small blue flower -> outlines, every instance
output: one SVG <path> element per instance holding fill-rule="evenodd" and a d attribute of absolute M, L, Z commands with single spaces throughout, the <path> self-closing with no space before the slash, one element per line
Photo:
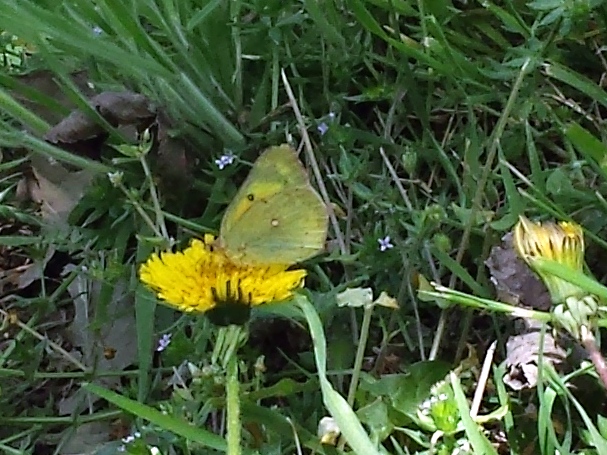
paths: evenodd
<path fill-rule="evenodd" d="M 94 26 L 92 30 L 94 35 L 96 36 L 100 36 L 103 32 L 103 30 L 102 28 L 98 26 Z"/>
<path fill-rule="evenodd" d="M 169 345 L 171 341 L 171 336 L 173 336 L 169 333 L 170 334 L 165 334 L 159 339 L 158 344 L 156 350 L 157 352 L 161 352 L 165 350 Z"/>
<path fill-rule="evenodd" d="M 234 156 L 231 151 L 228 151 L 228 153 L 223 155 L 218 159 L 215 160 L 215 163 L 221 171 L 222 170 L 227 166 L 230 165 L 234 162 L 235 158 L 235 154 Z"/>
<path fill-rule="evenodd" d="M 382 239 L 378 239 L 379 247 L 380 251 L 384 252 L 385 251 L 394 247 L 395 246 L 391 243 L 391 239 L 390 236 L 386 236 Z"/>
<path fill-rule="evenodd" d="M 329 129 L 329 126 L 324 122 L 322 122 L 322 123 L 318 125 L 317 129 L 319 132 L 321 136 L 325 134 L 326 134 Z"/>

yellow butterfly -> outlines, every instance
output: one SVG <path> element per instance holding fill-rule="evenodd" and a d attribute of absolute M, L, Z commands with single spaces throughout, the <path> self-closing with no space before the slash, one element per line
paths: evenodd
<path fill-rule="evenodd" d="M 229 257 L 240 262 L 253 265 L 276 264 L 293 264 L 307 259 L 317 254 L 324 248 L 328 227 L 328 215 L 326 206 L 321 198 L 311 185 L 307 174 L 294 149 L 286 145 L 271 147 L 261 154 L 254 164 L 247 178 L 226 210 L 220 227 L 219 244 Z"/>

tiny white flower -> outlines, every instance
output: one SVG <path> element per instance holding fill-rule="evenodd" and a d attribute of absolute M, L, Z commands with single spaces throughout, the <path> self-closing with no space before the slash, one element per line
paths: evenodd
<path fill-rule="evenodd" d="M 161 338 L 158 340 L 158 344 L 156 350 L 157 352 L 161 352 L 165 350 L 169 345 L 171 341 L 171 336 L 173 336 L 169 333 L 170 334 L 163 334 Z"/>
<path fill-rule="evenodd" d="M 135 441 L 136 437 L 133 435 L 128 435 L 122 439 L 122 442 L 125 444 L 129 444 Z"/>
<path fill-rule="evenodd" d="M 380 251 L 384 252 L 385 251 L 394 247 L 395 246 L 391 243 L 391 239 L 390 236 L 386 236 L 382 239 L 378 239 L 379 247 Z"/>
<path fill-rule="evenodd" d="M 218 159 L 215 160 L 215 163 L 221 171 L 222 170 L 227 166 L 230 165 L 234 162 L 235 158 L 235 154 L 234 156 L 231 151 L 228 151 L 228 153 L 223 155 Z"/>
<path fill-rule="evenodd" d="M 123 173 L 120 171 L 116 171 L 118 172 L 110 172 L 107 174 L 110 181 L 112 185 L 116 187 L 120 185 L 122 182 L 123 177 Z"/>
<path fill-rule="evenodd" d="M 103 30 L 98 26 L 94 26 L 92 30 L 94 35 L 97 36 L 101 35 L 103 32 Z"/>
<path fill-rule="evenodd" d="M 328 116 L 331 121 L 335 120 L 336 115 L 335 112 L 331 111 L 330 111 L 328 115 Z"/>

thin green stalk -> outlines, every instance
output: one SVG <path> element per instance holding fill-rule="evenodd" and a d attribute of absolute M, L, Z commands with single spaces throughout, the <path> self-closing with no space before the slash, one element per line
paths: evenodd
<path fill-rule="evenodd" d="M 2 417 L 1 422 L 4 426 L 11 425 L 24 425 L 33 426 L 38 424 L 45 425 L 67 425 L 74 424 L 74 417 L 67 415 L 65 416 L 47 416 L 25 417 Z M 119 409 L 112 410 L 97 412 L 93 414 L 87 414 L 82 416 L 78 416 L 78 424 L 83 424 L 91 422 L 101 422 L 116 418 L 120 416 L 124 415 L 124 411 Z"/>
<path fill-rule="evenodd" d="M 227 424 L 227 435 L 228 455 L 240 455 L 241 451 L 241 427 L 239 386 L 238 367 L 238 349 L 242 342 L 246 333 L 244 326 L 230 325 L 226 327 L 220 327 L 217 333 L 212 355 L 211 359 L 213 364 L 219 364 L 226 370 L 226 402 Z"/>
<path fill-rule="evenodd" d="M 220 364 L 222 368 L 226 368 L 230 360 L 236 353 L 238 349 L 246 337 L 246 333 L 243 326 L 235 325 L 228 325 L 230 326 L 220 328 L 217 333 L 211 360 L 213 364 Z"/>
<path fill-rule="evenodd" d="M 235 67 L 232 81 L 234 85 L 234 99 L 237 109 L 242 109 L 243 105 L 243 90 L 242 57 L 242 42 L 240 34 L 240 29 L 238 25 L 240 14 L 241 4 L 241 0 L 233 0 L 230 5 L 231 12 L 230 13 L 232 24 L 231 30 L 234 49 Z"/>
<path fill-rule="evenodd" d="M 369 305 L 364 307 L 363 319 L 360 331 L 360 337 L 356 354 L 351 381 L 349 387 L 347 399 L 348 404 L 353 407 L 356 392 L 358 384 L 368 338 L 371 319 L 374 307 L 374 305 Z M 339 442 L 338 449 L 343 450 L 346 442 L 345 438 L 341 437 Z"/>
<path fill-rule="evenodd" d="M 8 444 L 14 441 L 18 441 L 25 437 L 30 437 L 30 435 L 35 434 L 40 430 L 40 425 L 35 425 L 25 430 L 7 437 L 2 439 L 2 444 Z M 16 453 L 22 454 L 22 452 L 15 450 Z"/>
<path fill-rule="evenodd" d="M 163 235 L 153 221 L 143 209 L 141 205 L 138 200 L 136 200 L 120 180 L 120 175 L 114 176 L 110 175 L 110 180 L 111 178 L 113 184 L 123 192 L 127 198 L 131 203 L 135 209 L 146 223 L 152 230 L 157 237 L 164 238 L 168 238 Z"/>
<path fill-rule="evenodd" d="M 241 428 L 239 390 L 238 365 L 238 358 L 236 352 L 232 352 L 229 359 L 227 367 L 226 397 L 227 405 L 227 433 L 228 455 L 241 455 Z"/>
<path fill-rule="evenodd" d="M 159 199 L 157 190 L 151 172 L 144 155 L 140 155 L 140 162 L 142 166 L 147 179 L 150 185 L 150 192 L 154 209 L 156 216 L 156 223 L 160 228 L 163 238 L 168 241 L 169 237 L 164 217 L 163 212 Z"/>
<path fill-rule="evenodd" d="M 244 333 L 243 332 L 243 327 L 239 325 L 230 325 L 228 328 L 227 342 L 224 347 L 224 365 L 237 355 L 237 351 L 241 344 L 243 340 Z"/>
<path fill-rule="evenodd" d="M 353 406 L 355 395 L 364 358 L 364 355 L 368 338 L 371 319 L 374 307 L 374 305 L 365 306 L 361 328 L 361 333 L 356 355 L 354 364 L 352 377 L 349 388 L 347 399 L 348 405 Z"/>
<path fill-rule="evenodd" d="M 82 363 L 75 357 L 69 352 L 64 349 L 63 347 L 52 341 L 35 330 L 31 328 L 26 324 L 19 320 L 17 320 L 16 325 L 23 331 L 28 333 L 32 336 L 41 341 L 45 343 L 55 351 L 60 354 L 67 360 L 78 368 L 85 372 L 90 373 L 91 369 L 86 366 Z M 9 319 L 10 315 L 4 310 L 0 309 L 0 314 L 4 319 Z"/>
<path fill-rule="evenodd" d="M 0 107 L 2 110 L 21 122 L 22 124 L 26 125 L 37 134 L 41 135 L 47 132 L 50 128 L 47 122 L 46 122 L 30 110 L 24 107 L 12 96 L 5 90 L 0 89 Z"/>

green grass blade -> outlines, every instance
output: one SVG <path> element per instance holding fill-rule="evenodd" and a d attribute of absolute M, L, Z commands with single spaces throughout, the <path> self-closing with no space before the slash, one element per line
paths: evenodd
<path fill-rule="evenodd" d="M 3 126 L 0 132 L 0 144 L 9 147 L 23 147 L 36 153 L 38 153 L 47 158 L 53 158 L 59 161 L 67 163 L 83 169 L 87 169 L 96 172 L 106 173 L 115 171 L 115 169 L 98 162 L 67 152 L 27 133 L 16 131 L 9 126 Z"/>
<path fill-rule="evenodd" d="M 315 309 L 305 296 L 297 296 L 297 303 L 303 312 L 308 324 L 314 344 L 314 353 L 325 406 L 335 420 L 342 434 L 354 452 L 361 455 L 370 455 L 383 453 L 372 443 L 355 413 L 344 398 L 334 390 L 326 375 L 326 364 L 327 358 L 326 341 L 322 324 Z"/>
<path fill-rule="evenodd" d="M 558 80 L 575 88 L 583 93 L 591 99 L 599 103 L 604 107 L 607 107 L 607 93 L 600 87 L 590 79 L 556 62 L 552 62 L 544 65 L 544 71 L 548 76 Z"/>
<path fill-rule="evenodd" d="M 127 412 L 146 420 L 166 430 L 174 433 L 189 440 L 217 450 L 225 452 L 227 449 L 227 445 L 223 438 L 202 428 L 196 427 L 185 421 L 160 412 L 156 409 L 94 384 L 90 383 L 84 383 L 82 388 L 104 399 Z"/>
<path fill-rule="evenodd" d="M 497 455 L 497 451 L 491 444 L 484 434 L 481 432 L 478 424 L 474 422 L 470 415 L 470 409 L 458 376 L 454 372 L 450 372 L 450 379 L 454 394 L 454 397 L 457 404 L 461 420 L 465 430 L 467 438 L 471 445 L 474 453 L 489 455 Z"/>

